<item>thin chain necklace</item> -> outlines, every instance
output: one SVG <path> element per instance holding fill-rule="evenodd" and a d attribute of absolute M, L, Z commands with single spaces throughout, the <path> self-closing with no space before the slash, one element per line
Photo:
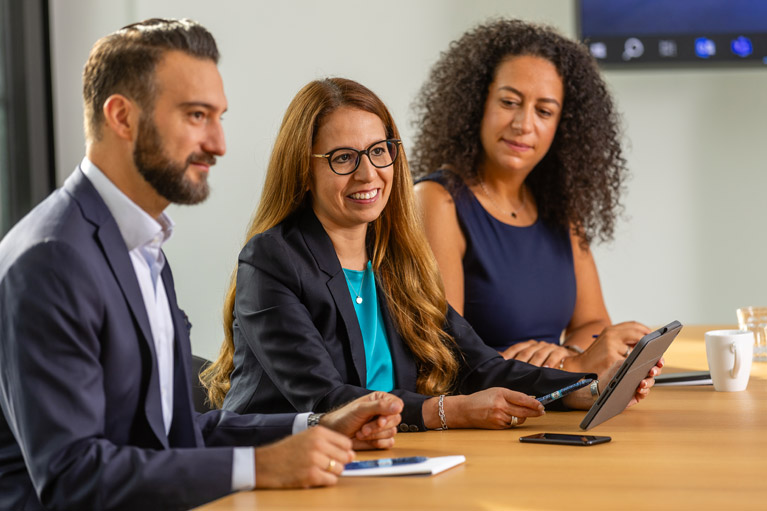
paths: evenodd
<path fill-rule="evenodd" d="M 356 294 L 356 298 L 355 300 L 357 304 L 361 304 L 363 303 L 363 299 L 361 296 L 362 290 L 364 285 L 365 279 L 367 272 L 367 265 L 363 271 L 363 275 L 359 290 Z"/>
<path fill-rule="evenodd" d="M 524 185 L 522 191 L 522 197 L 520 205 L 517 210 L 507 211 L 497 204 L 489 192 L 485 185 L 484 180 L 480 180 L 479 182 L 482 189 L 484 193 L 488 198 L 493 205 L 500 211 L 511 216 L 512 218 L 516 219 L 518 215 L 517 216 L 517 211 L 522 212 L 525 207 L 525 201 L 526 197 Z"/>
<path fill-rule="evenodd" d="M 364 284 L 367 272 L 367 262 L 364 267 L 362 279 L 359 287 L 359 291 L 357 293 L 352 287 L 352 291 L 354 292 L 356 296 L 355 301 L 358 305 L 363 303 L 363 299 L 361 296 L 362 291 Z M 348 276 L 347 278 L 346 276 L 347 280 L 348 282 Z"/>

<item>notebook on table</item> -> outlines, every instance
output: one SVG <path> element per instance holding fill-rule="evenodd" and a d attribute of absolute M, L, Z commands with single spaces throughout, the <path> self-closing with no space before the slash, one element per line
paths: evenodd
<path fill-rule="evenodd" d="M 434 475 L 465 462 L 465 456 L 461 455 L 450 456 L 430 457 L 421 462 L 407 464 L 382 466 L 371 468 L 365 468 L 350 470 L 344 470 L 341 475 L 350 477 L 365 476 L 393 476 L 416 475 Z"/>

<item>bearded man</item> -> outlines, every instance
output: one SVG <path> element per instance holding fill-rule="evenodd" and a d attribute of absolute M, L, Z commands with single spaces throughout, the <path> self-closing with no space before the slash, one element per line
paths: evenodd
<path fill-rule="evenodd" d="M 172 275 L 161 248 L 171 235 L 174 224 L 163 211 L 171 203 L 196 204 L 208 195 L 208 172 L 226 149 L 221 118 L 227 108 L 215 41 L 207 30 L 193 21 L 154 19 L 131 25 L 99 40 L 93 48 L 83 74 L 86 141 L 86 156 L 63 185 L 18 223 L 0 245 L 0 509 L 29 510 L 52 509 L 187 509 L 221 497 L 232 491 L 263 487 L 301 487 L 333 484 L 356 448 L 391 447 L 402 404 L 397 397 L 378 392 L 326 414 L 239 415 L 219 410 L 197 415 L 191 397 L 189 322 L 177 303 Z"/>

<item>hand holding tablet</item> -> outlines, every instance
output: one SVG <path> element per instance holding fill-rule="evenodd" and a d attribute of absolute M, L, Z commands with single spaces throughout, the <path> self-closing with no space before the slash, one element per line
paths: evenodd
<path fill-rule="evenodd" d="M 648 375 L 650 371 L 659 361 L 668 347 L 681 330 L 682 326 L 677 320 L 643 337 L 637 344 L 612 378 L 603 389 L 601 394 L 584 418 L 580 425 L 581 429 L 587 430 L 613 417 L 623 411 L 635 396 L 638 385 Z"/>

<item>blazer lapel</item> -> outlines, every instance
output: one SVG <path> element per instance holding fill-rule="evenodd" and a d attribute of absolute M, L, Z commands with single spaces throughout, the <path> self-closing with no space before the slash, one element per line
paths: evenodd
<path fill-rule="evenodd" d="M 417 368 L 411 352 L 405 345 L 404 341 L 395 327 L 389 311 L 385 296 L 380 286 L 376 282 L 379 305 L 388 340 L 394 368 L 395 380 L 395 388 L 402 389 L 415 392 L 417 388 Z"/>
<path fill-rule="evenodd" d="M 344 273 L 342 271 L 330 278 L 327 283 L 328 288 L 345 325 L 349 338 L 351 355 L 355 369 L 359 378 L 360 386 L 365 387 L 367 382 L 366 371 L 366 361 L 364 349 L 364 343 L 357 316 L 352 303 Z"/>
<path fill-rule="evenodd" d="M 109 265 L 122 291 L 131 313 L 140 331 L 140 336 L 144 341 L 151 355 L 151 364 L 150 377 L 145 404 L 145 412 L 151 428 L 160 442 L 167 448 L 168 442 L 163 422 L 159 380 L 154 342 L 145 306 L 136 275 L 125 243 L 114 219 L 98 193 L 79 168 L 67 180 L 64 186 L 80 205 L 85 218 L 97 226 L 96 235 Z"/>
<path fill-rule="evenodd" d="M 191 348 L 189 337 L 191 326 L 186 315 L 178 308 L 172 274 L 166 257 L 166 263 L 162 271 L 161 275 L 168 300 L 174 328 L 174 400 L 172 424 L 168 435 L 170 444 L 174 447 L 189 447 L 202 446 L 202 440 L 197 438 L 194 422 L 194 417 L 190 383 L 191 379 Z"/>
<path fill-rule="evenodd" d="M 345 325 L 349 338 L 352 360 L 359 379 L 360 385 L 364 387 L 367 383 L 364 345 L 358 319 L 351 300 L 345 276 L 331 241 L 321 224 L 308 205 L 300 214 L 299 227 L 307 246 L 312 253 L 319 268 L 329 276 L 327 286 Z"/>

